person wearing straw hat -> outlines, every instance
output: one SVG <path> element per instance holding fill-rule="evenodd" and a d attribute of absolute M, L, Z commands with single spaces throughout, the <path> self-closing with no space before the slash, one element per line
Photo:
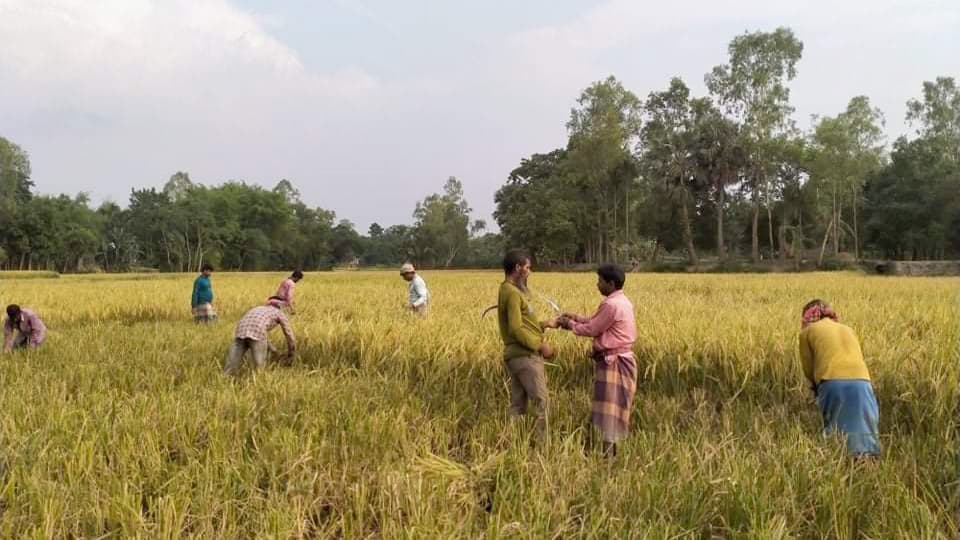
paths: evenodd
<path fill-rule="evenodd" d="M 423 317 L 426 313 L 429 301 L 429 293 L 425 282 L 422 277 L 418 275 L 414 266 L 409 263 L 404 263 L 401 268 L 400 273 L 404 280 L 408 282 L 408 308 L 414 313 Z"/>
<path fill-rule="evenodd" d="M 825 434 L 839 433 L 846 436 L 846 445 L 849 452 L 858 458 L 880 455 L 880 446 L 878 434 L 879 409 L 857 335 L 851 328 L 839 322 L 839 316 L 827 302 L 816 299 L 807 303 L 802 310 L 802 328 L 799 338 L 799 351 L 805 376 L 810 383 L 823 418 Z"/>

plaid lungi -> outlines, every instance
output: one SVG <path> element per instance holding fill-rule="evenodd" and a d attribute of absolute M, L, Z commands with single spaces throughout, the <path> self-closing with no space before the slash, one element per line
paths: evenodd
<path fill-rule="evenodd" d="M 617 354 L 607 354 L 599 353 L 594 356 L 595 364 L 595 372 L 591 414 L 592 423 L 601 433 L 603 441 L 616 444 L 628 434 L 633 399 L 636 392 L 636 361 L 632 352 Z"/>
<path fill-rule="evenodd" d="M 196 322 L 207 322 L 216 320 L 217 316 L 216 312 L 211 303 L 204 303 L 192 308 L 193 317 Z"/>

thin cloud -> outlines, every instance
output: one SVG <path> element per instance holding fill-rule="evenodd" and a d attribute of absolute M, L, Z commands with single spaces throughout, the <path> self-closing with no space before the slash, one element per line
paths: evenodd
<path fill-rule="evenodd" d="M 959 5 L 955 1 L 815 0 L 806 3 L 752 0 L 725 2 L 683 0 L 661 3 L 615 0 L 593 3 L 560 24 L 533 26 L 510 34 L 487 18 L 490 28 L 468 27 L 470 37 L 434 43 L 430 24 L 471 25 L 455 11 L 420 26 L 412 16 L 395 25 L 380 0 L 337 1 L 335 12 L 347 9 L 360 20 L 371 49 L 358 55 L 322 33 L 310 42 L 309 23 L 292 16 L 290 7 L 278 2 L 250 12 L 226 0 L 0 0 L 0 132 L 31 151 L 35 181 L 43 192 L 93 191 L 95 199 L 124 200 L 130 188 L 161 184 L 174 170 L 186 170 L 203 182 L 244 179 L 270 185 L 282 178 L 293 180 L 309 203 L 326 207 L 364 227 L 373 220 L 385 224 L 409 221 L 415 201 L 438 189 L 449 174 L 462 178 L 471 205 L 490 223 L 494 192 L 521 158 L 565 144 L 565 122 L 577 96 L 591 82 L 613 74 L 641 97 L 679 75 L 701 94 L 703 74 L 726 59 L 726 44 L 741 32 L 791 26 L 806 45 L 792 97 L 802 126 L 811 113 L 837 114 L 853 95 L 866 94 L 886 113 L 891 136 L 903 132 L 904 102 L 920 93 L 922 80 L 957 74 Z M 391 76 L 361 67 L 372 50 L 381 55 Z M 410 52 L 444 46 L 450 53 L 423 60 Z M 336 71 L 315 64 L 317 50 L 335 58 Z M 285 31 L 299 25 L 299 50 L 284 42 Z M 315 15 L 330 14 L 330 4 L 311 6 Z"/>

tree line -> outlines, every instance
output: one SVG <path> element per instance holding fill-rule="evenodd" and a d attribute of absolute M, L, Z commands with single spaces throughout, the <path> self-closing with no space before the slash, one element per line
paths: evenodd
<path fill-rule="evenodd" d="M 482 260 L 492 260 L 500 248 L 495 235 L 486 234 L 483 220 L 470 221 L 471 210 L 463 195 L 462 185 L 454 176 L 447 180 L 441 193 L 429 195 L 414 207 L 414 224 L 383 227 L 375 222 L 363 236 L 349 220 L 337 219 L 334 212 L 306 205 L 292 183 L 281 179 L 273 189 L 233 181 L 210 187 L 194 183 L 187 172 L 176 172 L 162 188 L 133 189 L 126 208 L 109 201 L 93 209 L 86 194 L 50 196 L 34 193 L 28 154 L 13 142 L 0 137 L 0 268 L 11 270 L 55 270 L 60 272 L 153 270 L 170 271 L 194 271 L 207 262 L 218 268 L 241 270 L 302 269 L 326 269 L 338 265 L 384 265 L 412 261 L 429 266 L 480 265 Z"/>
<path fill-rule="evenodd" d="M 796 127 L 788 83 L 797 77 L 804 44 L 788 28 L 741 34 L 729 42 L 727 62 L 705 73 L 706 96 L 695 96 L 680 77 L 641 98 L 613 77 L 591 84 L 579 96 L 567 122 L 567 146 L 528 156 L 513 170 L 495 196 L 498 233 L 487 232 L 485 222 L 473 219 L 460 181 L 450 176 L 440 192 L 427 196 L 413 208 L 411 224 L 371 225 L 364 235 L 334 212 L 305 204 L 291 181 L 280 180 L 272 190 L 234 180 L 212 187 L 194 183 L 186 171 L 173 174 L 163 188 L 132 189 L 126 208 L 109 201 L 94 209 L 85 194 L 51 196 L 35 193 L 27 151 L 0 136 L 0 269 L 195 271 L 205 261 L 221 268 L 244 270 L 328 268 L 337 265 L 393 265 L 408 261 L 432 267 L 495 266 L 505 247 L 525 247 L 543 264 L 562 266 L 607 261 L 626 263 L 655 262 L 670 256 L 699 267 L 707 257 L 722 264 L 742 260 L 823 267 L 838 261 L 866 258 L 921 259 L 960 258 L 960 90 L 952 76 L 923 82 L 921 94 L 906 104 L 906 119 L 916 132 L 886 146 L 883 113 L 865 96 L 852 96 L 845 110 L 834 116 L 817 116 L 806 132 Z"/>
<path fill-rule="evenodd" d="M 568 120 L 567 146 L 524 158 L 496 195 L 495 218 L 508 245 L 527 247 L 543 260 L 561 264 L 605 261 L 656 261 L 666 254 L 682 257 L 696 267 L 707 254 L 721 262 L 737 258 L 823 266 L 835 261 L 865 258 L 938 259 L 960 256 L 960 91 L 951 76 L 923 83 L 922 95 L 907 102 L 906 119 L 917 133 L 897 139 L 888 152 L 884 139 L 884 114 L 865 96 L 852 96 L 845 110 L 835 116 L 817 116 L 806 133 L 795 125 L 788 83 L 796 77 L 804 46 L 791 30 L 779 27 L 776 31 L 745 33 L 730 41 L 728 61 L 709 70 L 703 78 L 709 95 L 695 97 L 681 77 L 641 99 L 613 77 L 593 83 L 580 96 Z"/>

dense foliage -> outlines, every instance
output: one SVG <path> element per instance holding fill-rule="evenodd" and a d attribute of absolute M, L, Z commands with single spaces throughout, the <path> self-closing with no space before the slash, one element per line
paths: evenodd
<path fill-rule="evenodd" d="M 373 224 L 365 237 L 347 220 L 338 220 L 332 211 L 307 206 L 289 180 L 282 180 L 271 190 L 241 182 L 229 182 L 213 187 L 195 184 L 185 172 L 176 172 L 162 189 L 133 189 L 126 209 L 109 202 L 93 210 L 86 195 L 53 197 L 35 194 L 29 178 L 29 161 L 24 150 L 0 137 L 0 152 L 6 152 L 4 159 L 20 168 L 7 167 L 0 203 L 0 268 L 21 270 L 42 269 L 65 271 L 155 269 L 169 271 L 195 270 L 207 261 L 219 268 L 246 270 L 289 268 L 321 269 L 337 265 L 372 265 L 395 264 L 409 260 L 431 266 L 478 265 L 493 259 L 501 249 L 496 237 L 482 235 L 484 222 L 468 220 L 470 211 L 458 180 L 449 178 L 442 193 L 429 196 L 416 206 L 415 224 L 387 227 Z"/>
<path fill-rule="evenodd" d="M 884 115 L 864 96 L 854 96 L 839 115 L 817 117 L 808 133 L 796 128 L 787 83 L 795 77 L 804 46 L 791 31 L 782 27 L 774 31 L 741 34 L 729 44 L 729 63 L 715 67 L 704 77 L 710 95 L 695 98 L 683 80 L 674 77 L 665 88 L 640 99 L 613 77 L 592 84 L 584 91 L 570 115 L 568 146 L 523 159 L 496 195 L 496 218 L 507 244 L 526 247 L 548 262 L 655 261 L 661 253 L 672 252 L 698 266 L 703 251 L 721 260 L 736 256 L 822 266 L 832 257 L 938 259 L 960 256 L 960 92 L 954 79 L 946 76 L 923 84 L 923 95 L 907 103 L 907 120 L 917 128 L 914 138 L 899 138 L 888 154 L 883 135 Z"/>
<path fill-rule="evenodd" d="M 283 179 L 271 190 L 234 180 L 217 186 L 198 185 L 184 171 L 172 175 L 163 189 L 133 189 L 126 208 L 108 202 L 93 210 L 86 196 L 48 196 L 35 193 L 27 152 L 0 136 L 0 268 L 70 271 L 148 268 L 172 271 L 196 270 L 203 261 L 228 269 L 324 268 L 336 265 L 393 265 L 407 260 L 434 267 L 493 266 L 505 246 L 528 248 L 542 264 L 655 261 L 668 252 L 698 266 L 705 254 L 719 261 L 749 257 L 754 263 L 776 259 L 782 264 L 822 266 L 832 258 L 881 258 L 938 259 L 960 257 L 960 89 L 950 76 L 923 83 L 922 96 L 908 101 L 906 118 L 917 130 L 912 138 L 900 137 L 888 152 L 883 133 L 884 115 L 864 96 L 853 96 L 844 112 L 816 118 L 808 133 L 796 128 L 788 83 L 797 76 L 803 45 L 790 29 L 742 34 L 730 42 L 728 63 L 714 67 L 704 78 L 710 95 L 696 98 L 679 77 L 641 99 L 612 76 L 586 87 L 569 116 L 567 147 L 530 155 L 516 167 L 496 194 L 494 216 L 501 232 L 484 234 L 485 222 L 473 219 L 460 182 L 451 176 L 440 193 L 426 196 L 413 210 L 411 224 L 372 225 L 364 235 L 331 211 L 306 205 L 292 183 Z"/>

